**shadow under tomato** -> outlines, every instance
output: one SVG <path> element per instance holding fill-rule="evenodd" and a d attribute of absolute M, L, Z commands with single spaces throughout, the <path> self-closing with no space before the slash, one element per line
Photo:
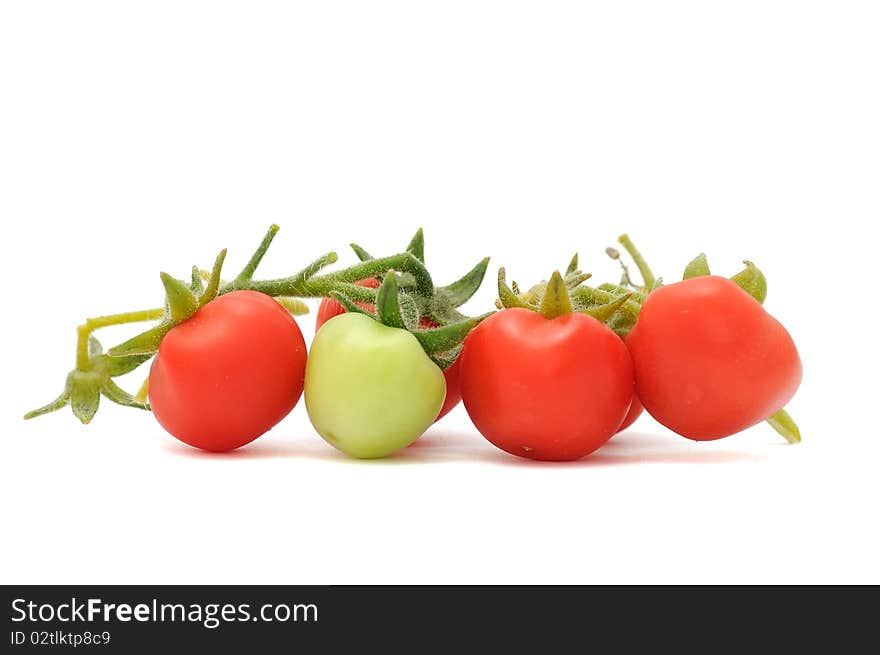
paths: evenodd
<path fill-rule="evenodd" d="M 595 467 L 670 463 L 723 464 L 764 461 L 768 456 L 733 449 L 718 442 L 699 443 L 686 440 L 671 433 L 658 434 L 629 431 L 616 436 L 597 451 L 581 459 L 569 462 L 548 462 L 516 457 L 494 447 L 476 433 L 447 430 L 435 428 L 411 445 L 386 458 L 369 460 L 352 458 L 333 448 L 315 435 L 300 436 L 295 439 L 285 438 L 283 434 L 269 435 L 236 450 L 224 453 L 213 453 L 199 450 L 173 440 L 162 446 L 167 452 L 180 456 L 201 459 L 274 459 L 288 457 L 329 461 L 350 465 L 367 466 L 392 466 L 422 464 L 464 463 L 469 462 L 514 467 L 554 468 Z"/>
<path fill-rule="evenodd" d="M 210 452 L 186 445 L 182 442 L 173 439 L 163 444 L 163 450 L 177 456 L 199 459 L 258 459 L 292 457 L 303 456 L 302 449 L 294 442 L 284 441 L 258 440 L 237 449 L 225 452 Z"/>

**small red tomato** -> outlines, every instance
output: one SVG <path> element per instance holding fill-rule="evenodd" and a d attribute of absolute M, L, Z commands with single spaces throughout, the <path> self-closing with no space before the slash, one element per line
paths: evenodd
<path fill-rule="evenodd" d="M 638 395 L 633 394 L 631 405 L 623 421 L 617 431 L 617 433 L 624 431 L 634 423 L 644 411 L 644 407 L 637 396 Z"/>
<path fill-rule="evenodd" d="M 662 287 L 649 294 L 642 308 L 637 323 L 626 339 L 634 362 L 638 397 L 654 418 L 677 433 L 694 440 L 713 440 L 739 432 L 772 416 L 792 398 L 800 383 L 802 370 L 797 350 L 788 331 L 753 298 L 729 279 L 705 275 Z"/>
<path fill-rule="evenodd" d="M 644 407 L 635 393 L 634 392 L 630 406 L 630 407 L 623 421 L 617 431 L 619 433 L 625 430 L 629 427 L 640 417 L 644 410 Z M 626 340 L 624 337 L 624 341 L 626 344 Z"/>
<path fill-rule="evenodd" d="M 434 422 L 438 421 L 456 406 L 461 400 L 461 396 L 459 376 L 459 361 L 457 360 L 443 372 L 446 379 L 446 397 L 442 408 Z M 324 298 L 320 304 L 316 317 L 316 332 L 330 319 L 347 311 L 337 300 L 330 298 Z M 364 280 L 358 281 L 357 284 L 364 287 L 377 288 L 381 285 L 375 277 Z M 437 328 L 438 324 L 426 317 L 421 317 L 419 324 L 420 329 Z M 373 305 L 357 301 L 357 305 L 369 311 L 374 309 Z"/>
<path fill-rule="evenodd" d="M 537 460 L 571 460 L 579 458 L 599 448 L 618 430 L 631 404 L 634 386 L 631 359 L 624 342 L 598 320 L 583 314 L 572 313 L 549 319 L 529 309 L 509 308 L 490 316 L 468 335 L 461 358 L 461 388 L 464 404 L 477 429 L 493 444 L 512 454 Z"/>
<path fill-rule="evenodd" d="M 295 406 L 302 392 L 307 355 L 305 343 L 298 325 L 290 313 L 271 297 L 254 291 L 234 291 L 219 297 L 198 310 L 191 318 L 173 328 L 163 339 L 151 369 L 149 383 L 149 399 L 154 416 L 168 432 L 189 445 L 209 451 L 228 451 L 249 443 L 281 421 Z"/>

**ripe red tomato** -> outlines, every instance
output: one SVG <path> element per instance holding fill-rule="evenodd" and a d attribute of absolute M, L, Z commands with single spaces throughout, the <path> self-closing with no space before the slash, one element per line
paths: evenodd
<path fill-rule="evenodd" d="M 623 421 L 617 431 L 617 433 L 624 431 L 634 423 L 644 411 L 644 407 L 637 396 L 638 395 L 633 394 L 631 405 Z"/>
<path fill-rule="evenodd" d="M 458 359 L 453 364 L 443 371 L 446 381 L 446 396 L 442 408 L 434 422 L 438 421 L 456 406 L 461 400 L 459 365 Z M 316 333 L 322 325 L 335 316 L 345 313 L 345 309 L 337 300 L 330 298 L 324 298 L 320 304 L 316 317 Z M 419 324 L 420 329 L 426 329 L 438 327 L 437 323 L 426 317 L 421 317 Z M 377 288 L 381 285 L 376 278 L 370 278 L 356 283 L 361 286 L 373 288 Z M 365 309 L 372 311 L 373 305 L 366 303 L 358 302 L 357 304 Z"/>
<path fill-rule="evenodd" d="M 550 320 L 528 309 L 510 308 L 490 316 L 468 335 L 461 358 L 461 388 L 464 404 L 477 429 L 493 444 L 514 455 L 541 460 L 571 460 L 579 458 L 599 448 L 618 430 L 630 406 L 634 385 L 631 359 L 624 342 L 598 320 L 583 314 L 566 314 Z"/>
<path fill-rule="evenodd" d="M 625 417 L 622 423 L 618 428 L 616 433 L 622 432 L 632 425 L 641 415 L 644 411 L 644 407 L 635 393 L 633 393 L 632 401 Z M 626 343 L 626 338 L 624 338 L 624 342 Z"/>
<path fill-rule="evenodd" d="M 298 325 L 290 313 L 271 297 L 254 291 L 234 291 L 219 297 L 198 310 L 191 318 L 173 328 L 163 339 L 151 369 L 149 383 L 149 398 L 152 410 L 160 424 L 171 434 L 189 445 L 211 451 L 225 451 L 235 449 L 257 438 L 283 419 L 295 406 L 302 392 L 307 355 L 305 343 Z"/>
<path fill-rule="evenodd" d="M 792 398 L 800 383 L 802 370 L 797 350 L 788 332 L 752 297 L 727 278 L 704 275 L 657 289 L 647 297 L 636 324 L 626 339 L 634 361 L 638 397 L 653 418 L 678 433 L 693 440 L 713 440 L 739 432 L 770 417 Z"/>

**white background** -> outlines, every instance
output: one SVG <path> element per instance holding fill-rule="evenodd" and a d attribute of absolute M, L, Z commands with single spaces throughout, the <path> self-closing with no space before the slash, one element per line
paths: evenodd
<path fill-rule="evenodd" d="M 879 582 L 878 496 L 876 247 L 880 170 L 880 17 L 874 2 L 487 3 L 471 1 L 442 3 L 4 2 L 0 11 L 0 219 L 3 223 L 2 420 L 0 582 L 11 583 Z M 577 251 L 598 280 L 618 275 L 602 249 L 627 229 L 668 282 L 702 249 L 717 273 L 734 274 L 745 256 L 760 264 L 770 281 L 767 309 L 787 325 L 801 349 L 806 377 L 790 409 L 803 427 L 804 444 L 790 448 L 766 425 L 719 442 L 692 444 L 646 418 L 587 460 L 561 466 L 520 461 L 494 449 L 473 430 L 461 406 L 408 451 L 383 462 L 348 460 L 314 435 L 302 404 L 274 430 L 242 451 L 222 456 L 201 455 L 167 436 L 149 415 L 104 403 L 92 425 L 80 426 L 68 409 L 25 424 L 22 413 L 55 397 L 72 365 L 76 324 L 86 317 L 161 303 L 160 269 L 184 276 L 194 262 L 206 267 L 220 247 L 230 247 L 229 268 L 241 266 L 271 221 L 283 227 L 260 272 L 281 276 L 331 248 L 351 263 L 350 240 L 381 254 L 401 249 L 418 225 L 426 230 L 428 262 L 437 282 L 451 281 L 485 255 L 493 255 L 488 282 L 467 308 L 476 314 L 491 306 L 498 264 L 523 283 L 545 277 Z M 310 339 L 312 316 L 300 321 Z M 107 333 L 107 345 L 128 333 Z"/>

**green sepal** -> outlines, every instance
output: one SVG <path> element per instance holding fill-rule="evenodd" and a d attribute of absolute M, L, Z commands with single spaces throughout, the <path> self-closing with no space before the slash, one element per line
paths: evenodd
<path fill-rule="evenodd" d="M 215 298 L 218 294 L 221 283 L 221 273 L 223 264 L 228 250 L 224 248 L 219 252 L 207 281 L 205 288 L 199 298 L 199 305 L 203 306 Z"/>
<path fill-rule="evenodd" d="M 191 279 L 190 290 L 197 298 L 201 296 L 204 291 L 204 283 L 202 279 L 200 269 L 195 264 L 191 270 Z"/>
<path fill-rule="evenodd" d="M 767 280 L 763 273 L 750 261 L 744 259 L 745 269 L 730 278 L 736 284 L 763 305 L 767 295 Z"/>
<path fill-rule="evenodd" d="M 548 319 L 554 319 L 561 316 L 572 313 L 573 309 L 568 288 L 559 271 L 554 272 L 547 284 L 538 312 Z"/>
<path fill-rule="evenodd" d="M 423 229 L 419 228 L 414 235 L 407 246 L 405 251 L 410 253 L 420 261 L 424 263 L 425 258 L 424 255 L 424 238 Z"/>
<path fill-rule="evenodd" d="M 501 308 L 519 308 L 528 309 L 533 311 L 537 311 L 537 307 L 528 303 L 520 298 L 506 283 L 506 272 L 504 267 L 500 267 L 498 273 L 498 292 Z"/>
<path fill-rule="evenodd" d="M 181 281 L 162 271 L 160 276 L 166 291 L 167 304 L 170 320 L 176 324 L 187 319 L 195 313 L 199 307 L 198 301 L 188 286 Z"/>
<path fill-rule="evenodd" d="M 632 300 L 640 305 L 643 303 L 646 297 L 645 293 L 638 291 L 634 291 L 626 287 L 620 285 L 608 283 L 603 283 L 596 288 L 601 291 L 609 292 L 613 294 L 621 294 L 632 293 Z"/>
<path fill-rule="evenodd" d="M 436 328 L 411 331 L 428 355 L 432 355 L 450 350 L 458 346 L 473 328 L 495 312 L 491 312 L 456 323 Z"/>
<path fill-rule="evenodd" d="M 39 408 L 30 411 L 24 415 L 24 420 L 29 420 L 58 410 L 64 407 L 68 404 L 70 398 L 69 394 L 66 390 L 54 400 L 47 404 Z"/>
<path fill-rule="evenodd" d="M 772 427 L 781 435 L 785 438 L 788 443 L 795 444 L 801 442 L 801 434 L 799 428 L 793 419 L 784 409 L 781 409 L 768 419 L 767 423 Z"/>
<path fill-rule="evenodd" d="M 610 319 L 629 301 L 633 294 L 628 293 L 608 303 L 602 305 L 590 307 L 578 310 L 582 313 L 589 315 L 604 323 Z"/>
<path fill-rule="evenodd" d="M 459 279 L 448 285 L 436 288 L 436 294 L 442 298 L 454 307 L 459 307 L 469 300 L 480 287 L 486 274 L 490 258 L 487 257 L 482 260 L 467 273 Z"/>
<path fill-rule="evenodd" d="M 346 312 L 362 314 L 374 319 L 376 318 L 376 316 L 359 305 L 353 300 L 342 292 L 334 291 L 330 293 L 330 297 L 337 301 L 345 308 Z"/>
<path fill-rule="evenodd" d="M 707 276 L 711 275 L 706 256 L 704 253 L 700 253 L 686 266 L 683 275 L 683 280 L 686 280 L 697 277 Z"/>
<path fill-rule="evenodd" d="M 440 368 L 445 371 L 448 368 L 457 360 L 463 348 L 462 344 L 459 345 L 448 351 L 441 353 L 430 355 L 430 359 Z"/>
<path fill-rule="evenodd" d="M 124 406 L 146 410 L 150 409 L 148 404 L 139 402 L 130 394 L 124 390 L 111 380 L 106 380 L 101 388 L 101 393 L 110 400 L 115 403 Z"/>
<path fill-rule="evenodd" d="M 152 357 L 153 353 L 144 353 L 140 354 L 123 356 L 110 356 L 104 355 L 100 356 L 100 364 L 96 363 L 96 367 L 103 367 L 110 377 L 116 377 L 121 376 L 133 371 Z"/>
<path fill-rule="evenodd" d="M 403 318 L 398 297 L 397 276 L 393 270 L 387 272 L 377 294 L 376 303 L 376 314 L 378 319 L 382 324 L 395 328 L 406 329 L 406 324 Z"/>
<path fill-rule="evenodd" d="M 93 418 L 98 409 L 100 400 L 102 381 L 100 374 L 90 371 L 80 371 L 74 370 L 68 377 L 68 389 L 71 407 L 74 414 L 83 424 L 88 424 Z"/>
<path fill-rule="evenodd" d="M 375 258 L 371 255 L 364 249 L 356 243 L 351 243 L 350 246 L 355 253 L 361 262 L 373 260 Z"/>
<path fill-rule="evenodd" d="M 171 323 L 167 322 L 163 322 L 153 328 L 141 333 L 122 343 L 110 349 L 108 353 L 111 357 L 118 357 L 132 355 L 142 355 L 153 354 L 158 351 L 162 338 L 175 326 Z"/>
<path fill-rule="evenodd" d="M 575 271 L 564 278 L 566 287 L 570 290 L 576 288 L 592 277 L 592 273 L 583 273 Z"/>
<path fill-rule="evenodd" d="M 420 310 L 415 298 L 406 292 L 400 291 L 398 294 L 398 300 L 400 312 L 404 323 L 405 329 L 412 330 L 418 327 L 422 312 Z"/>
<path fill-rule="evenodd" d="M 458 322 L 467 319 L 467 316 L 448 303 L 442 302 L 437 303 L 432 303 L 430 307 L 424 313 L 432 320 L 440 325 L 445 325 Z"/>
<path fill-rule="evenodd" d="M 573 274 L 573 273 L 577 272 L 578 268 L 578 253 L 574 253 L 574 254 L 568 265 L 566 269 L 566 277 Z"/>
<path fill-rule="evenodd" d="M 99 340 L 93 335 L 89 335 L 88 340 L 88 353 L 90 357 L 100 356 L 103 352 L 103 348 Z"/>

